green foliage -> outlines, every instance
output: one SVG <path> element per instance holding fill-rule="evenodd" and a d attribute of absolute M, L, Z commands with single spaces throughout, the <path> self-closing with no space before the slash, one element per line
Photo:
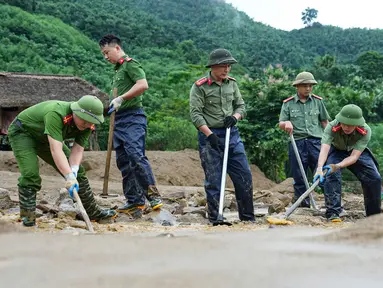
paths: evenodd
<path fill-rule="evenodd" d="M 312 22 L 316 19 L 318 14 L 318 10 L 311 8 L 307 7 L 304 12 L 301 13 L 302 15 L 301 19 L 306 26 L 310 26 Z"/>
<path fill-rule="evenodd" d="M 358 58 L 356 62 L 356 64 L 360 67 L 362 75 L 363 76 L 369 79 L 374 79 L 379 78 L 383 76 L 383 56 L 379 53 L 375 51 L 368 51 L 366 52 L 361 54 Z"/>
<path fill-rule="evenodd" d="M 162 150 L 175 151 L 189 148 L 190 149 L 197 149 L 198 145 L 197 140 L 197 131 L 193 124 L 189 121 L 177 118 L 171 116 L 163 115 L 163 113 L 159 113 L 150 118 L 148 123 L 147 148 L 151 150 Z"/>

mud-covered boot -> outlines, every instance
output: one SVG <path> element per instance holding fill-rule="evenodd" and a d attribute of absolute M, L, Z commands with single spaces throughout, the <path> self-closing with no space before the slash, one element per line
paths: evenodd
<path fill-rule="evenodd" d="M 162 200 L 158 190 L 156 186 L 154 185 L 149 185 L 148 189 L 148 193 L 147 197 L 150 204 L 153 210 L 156 210 L 163 206 Z"/>
<path fill-rule="evenodd" d="M 19 187 L 18 191 L 19 191 L 20 216 L 20 218 L 21 222 L 22 220 L 23 225 L 28 227 L 35 226 L 36 222 L 36 191 L 33 190 L 28 188 L 23 188 Z"/>
<path fill-rule="evenodd" d="M 131 216 L 135 219 L 141 218 L 145 207 L 145 205 L 133 203 L 134 204 L 126 202 L 126 204 L 122 206 L 117 208 L 117 212 L 127 214 Z"/>
<path fill-rule="evenodd" d="M 24 226 L 28 227 L 35 226 L 36 224 L 36 214 L 35 210 L 30 210 L 20 209 L 20 219 L 22 222 Z"/>
<path fill-rule="evenodd" d="M 78 179 L 79 181 L 79 189 L 78 194 L 87 213 L 90 219 L 91 220 L 96 221 L 105 220 L 111 218 L 116 218 L 117 214 L 115 210 L 109 209 L 102 209 L 96 202 L 88 180 L 85 176 L 84 178 Z"/>

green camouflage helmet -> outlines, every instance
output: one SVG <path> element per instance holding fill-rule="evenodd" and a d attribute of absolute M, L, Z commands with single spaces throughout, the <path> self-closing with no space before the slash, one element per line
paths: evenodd
<path fill-rule="evenodd" d="M 310 72 L 302 72 L 297 75 L 295 80 L 292 85 L 295 86 L 301 84 L 311 84 L 316 85 L 317 83 L 317 82 L 314 77 Z"/>
<path fill-rule="evenodd" d="M 211 52 L 209 58 L 208 64 L 205 66 L 208 68 L 215 65 L 226 64 L 233 64 L 237 63 L 237 60 L 233 58 L 231 54 L 228 50 L 221 48 L 220 48 Z"/>
<path fill-rule="evenodd" d="M 71 104 L 71 108 L 75 115 L 84 120 L 91 123 L 96 124 L 100 124 L 104 122 L 103 111 L 104 110 L 103 103 L 95 96 L 90 95 L 86 95 L 81 97 L 78 101 Z"/>
<path fill-rule="evenodd" d="M 343 107 L 339 113 L 335 117 L 337 121 L 346 125 L 355 126 L 361 126 L 365 124 L 365 120 L 361 109 L 359 106 L 352 104 L 348 104 Z"/>

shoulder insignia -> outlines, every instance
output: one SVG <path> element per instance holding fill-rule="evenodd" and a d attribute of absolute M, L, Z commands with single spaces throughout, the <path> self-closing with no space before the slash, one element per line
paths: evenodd
<path fill-rule="evenodd" d="M 93 125 L 95 124 L 91 125 L 90 129 L 93 131 L 97 130 L 96 129 L 95 125 Z"/>
<path fill-rule="evenodd" d="M 63 117 L 63 124 L 66 125 L 70 125 L 73 119 L 73 115 L 71 114 L 69 114 Z"/>
<path fill-rule="evenodd" d="M 235 81 L 237 80 L 233 77 L 229 76 L 227 76 L 227 79 Z"/>
<path fill-rule="evenodd" d="M 368 134 L 368 130 L 364 129 L 363 127 L 357 126 L 356 129 L 359 133 L 363 135 L 367 135 Z"/>
<path fill-rule="evenodd" d="M 341 124 L 339 124 L 337 125 L 332 127 L 332 132 L 337 132 L 341 130 Z"/>
<path fill-rule="evenodd" d="M 196 85 L 199 86 L 203 85 L 204 83 L 208 82 L 208 78 L 206 77 L 204 77 L 200 79 L 195 82 Z"/>
<path fill-rule="evenodd" d="M 313 94 L 312 95 L 313 97 L 319 99 L 319 100 L 323 100 L 323 98 L 317 95 Z"/>
<path fill-rule="evenodd" d="M 283 103 L 285 103 L 295 98 L 293 97 L 295 96 L 292 96 L 288 98 L 283 100 Z"/>
<path fill-rule="evenodd" d="M 125 62 L 123 61 L 129 62 L 133 60 L 133 58 L 127 57 L 123 58 L 120 58 L 118 62 L 119 62 L 120 66 L 121 65 Z"/>

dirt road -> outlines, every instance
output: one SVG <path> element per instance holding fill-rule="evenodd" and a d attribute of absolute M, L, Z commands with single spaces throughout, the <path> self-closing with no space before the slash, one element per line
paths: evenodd
<path fill-rule="evenodd" d="M 315 228 L 288 228 L 265 229 L 249 232 L 216 232 L 212 233 L 200 232 L 175 232 L 173 237 L 163 237 L 150 233 L 132 235 L 128 234 L 101 235 L 97 236 L 85 235 L 80 236 L 36 234 L 1 235 L 0 270 L 2 287 L 80 287 L 141 287 L 222 287 L 302 288 L 343 287 L 381 287 L 381 272 L 382 247 L 371 244 L 362 246 L 358 245 L 323 241 L 320 237 L 332 231 Z"/>

